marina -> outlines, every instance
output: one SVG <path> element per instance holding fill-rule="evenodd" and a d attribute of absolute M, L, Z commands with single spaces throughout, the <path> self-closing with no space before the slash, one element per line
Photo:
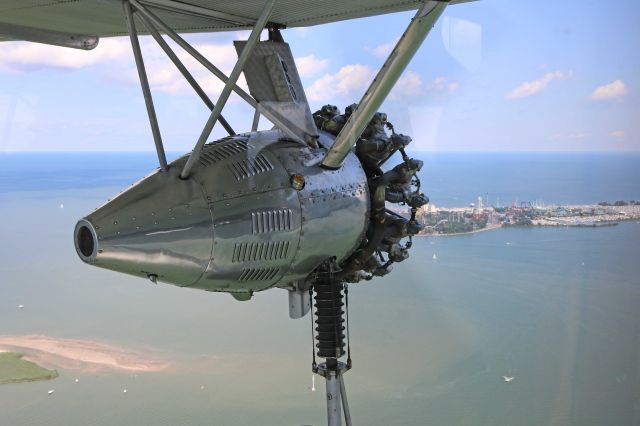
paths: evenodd
<path fill-rule="evenodd" d="M 593 227 L 614 226 L 623 221 L 637 221 L 640 217 L 640 203 L 632 201 L 621 205 L 612 205 L 608 203 L 571 205 L 535 206 L 524 203 L 519 206 L 513 205 L 509 207 L 484 207 L 473 204 L 468 207 L 454 208 L 439 208 L 432 205 L 428 205 L 418 210 L 416 217 L 426 228 L 418 235 L 460 235 L 492 230 L 507 226 L 539 226 L 562 227 Z M 410 213 L 404 210 L 405 216 Z"/>

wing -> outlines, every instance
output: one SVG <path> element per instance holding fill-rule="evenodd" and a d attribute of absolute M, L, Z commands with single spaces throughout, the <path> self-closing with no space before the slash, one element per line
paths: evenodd
<path fill-rule="evenodd" d="M 92 48 L 91 39 L 86 46 L 71 45 L 64 41 L 77 40 L 81 37 L 99 37 L 122 36 L 128 34 L 120 0 L 9 0 L 0 2 L 0 40 L 16 40 L 43 41 L 43 35 L 53 37 L 55 42 L 45 39 L 47 43 L 67 45 L 71 47 Z M 252 27 L 262 12 L 264 0 L 190 0 L 186 1 L 168 0 L 139 0 L 142 4 L 153 7 L 161 18 L 177 32 L 211 32 L 247 29 Z M 356 18 L 417 9 L 424 1 L 415 0 L 278 0 L 271 17 L 271 23 L 289 27 L 302 27 Z M 473 0 L 452 0 L 450 4 L 461 3 Z"/>

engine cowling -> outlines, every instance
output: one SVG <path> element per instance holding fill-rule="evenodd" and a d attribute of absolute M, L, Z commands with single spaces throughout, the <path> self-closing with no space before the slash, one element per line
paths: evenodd
<path fill-rule="evenodd" d="M 366 176 L 357 157 L 350 153 L 340 170 L 327 170 L 318 166 L 334 138 L 323 132 L 320 138 L 321 148 L 313 149 L 282 138 L 282 133 L 274 130 L 233 136 L 205 145 L 201 157 L 188 179 L 181 179 L 179 175 L 188 156 L 175 160 L 166 172 L 155 171 L 130 187 L 77 223 L 74 238 L 77 253 L 84 262 L 107 269 L 186 287 L 243 294 L 279 286 L 284 287 L 305 279 L 321 263 L 330 257 L 344 260 L 357 248 L 363 237 L 369 221 L 370 202 Z M 304 179 L 303 187 L 291 180 L 295 174 Z"/>

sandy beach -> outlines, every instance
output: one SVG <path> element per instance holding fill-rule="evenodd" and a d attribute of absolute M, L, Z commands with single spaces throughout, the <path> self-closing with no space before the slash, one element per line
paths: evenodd
<path fill-rule="evenodd" d="M 154 372 L 161 371 L 169 367 L 170 363 L 160 357 L 102 343 L 88 340 L 66 339 L 35 335 L 26 335 L 24 336 L 0 336 L 0 352 L 20 352 L 25 354 L 24 359 L 49 368 L 75 369 L 89 371 L 98 371 L 104 369 L 138 372 Z"/>

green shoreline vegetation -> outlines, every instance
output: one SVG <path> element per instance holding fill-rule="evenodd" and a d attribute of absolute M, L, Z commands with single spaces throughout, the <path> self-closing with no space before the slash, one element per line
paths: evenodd
<path fill-rule="evenodd" d="M 50 380 L 59 376 L 57 370 L 48 370 L 32 362 L 23 359 L 24 353 L 8 352 L 2 352 L 0 355 L 0 385 L 5 384 L 26 382 L 42 380 Z"/>

